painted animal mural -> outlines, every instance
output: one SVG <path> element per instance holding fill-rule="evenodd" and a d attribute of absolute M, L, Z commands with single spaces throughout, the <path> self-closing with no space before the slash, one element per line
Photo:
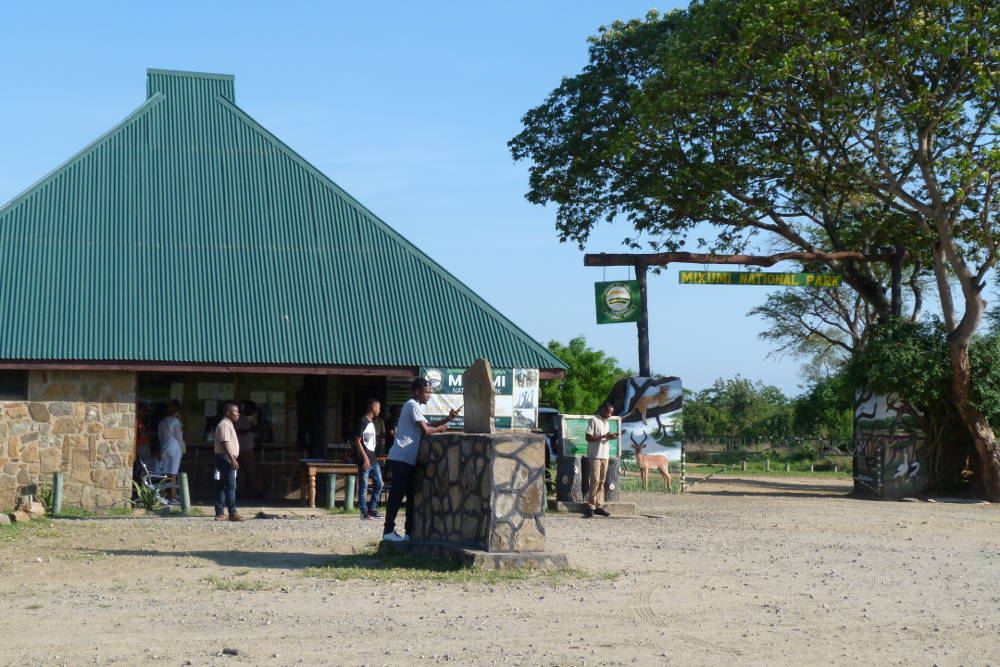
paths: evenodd
<path fill-rule="evenodd" d="M 636 448 L 645 449 L 643 456 L 661 456 L 672 461 L 681 461 L 681 436 L 679 430 L 679 419 L 683 403 L 681 379 L 674 376 L 662 376 L 646 377 L 632 376 L 616 382 L 607 400 L 615 407 L 615 414 L 622 416 L 622 448 Z"/>

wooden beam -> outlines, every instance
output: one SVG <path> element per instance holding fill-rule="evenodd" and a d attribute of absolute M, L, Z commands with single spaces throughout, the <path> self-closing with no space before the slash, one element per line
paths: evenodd
<path fill-rule="evenodd" d="M 893 260 L 893 255 L 868 255 L 852 251 L 841 251 L 832 253 L 810 252 L 788 252 L 771 255 L 720 255 L 685 252 L 672 252 L 641 254 L 619 253 L 597 253 L 585 254 L 584 266 L 635 266 L 640 262 L 648 266 L 665 266 L 672 263 L 747 265 L 769 267 L 781 261 L 791 260 L 806 261 L 842 261 L 847 260 L 881 262 L 887 262 Z"/>
<path fill-rule="evenodd" d="M 356 366 L 334 365 L 323 366 L 305 365 L 272 365 L 240 364 L 153 362 L 54 360 L 37 361 L 33 360 L 0 360 L 0 370 L 62 370 L 85 371 L 120 371 L 247 374 L 275 374 L 382 376 L 417 377 L 418 368 L 405 366 Z M 547 368 L 539 370 L 540 379 L 561 379 L 565 377 L 564 369 Z"/>

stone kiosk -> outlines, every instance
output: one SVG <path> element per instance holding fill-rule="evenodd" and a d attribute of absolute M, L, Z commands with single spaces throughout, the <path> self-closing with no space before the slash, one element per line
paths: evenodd
<path fill-rule="evenodd" d="M 569 566 L 566 555 L 545 552 L 544 505 L 544 435 L 526 432 L 493 433 L 493 409 L 492 370 L 488 361 L 480 359 L 463 374 L 466 432 L 442 433 L 423 438 L 416 468 L 415 496 L 410 505 L 413 512 L 413 533 L 409 542 L 395 543 L 383 542 L 381 549 L 401 549 L 418 553 L 454 558 L 465 565 L 496 569 L 525 567 L 560 568 Z M 470 428 L 488 432 L 469 432 Z"/>

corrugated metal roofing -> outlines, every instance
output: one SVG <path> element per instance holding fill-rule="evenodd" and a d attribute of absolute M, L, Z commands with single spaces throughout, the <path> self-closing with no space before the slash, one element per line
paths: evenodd
<path fill-rule="evenodd" d="M 464 366 L 483 356 L 499 367 L 566 368 L 563 363 L 266 130 L 234 104 L 233 76 L 148 70 L 148 99 L 121 123 L 0 210 L 0 359 L 391 366 Z M 396 295 L 389 307 L 371 306 L 373 293 Z"/>

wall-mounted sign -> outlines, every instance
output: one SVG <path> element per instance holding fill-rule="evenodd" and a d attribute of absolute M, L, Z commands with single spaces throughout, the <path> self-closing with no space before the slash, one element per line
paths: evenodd
<path fill-rule="evenodd" d="M 705 271 L 679 271 L 679 284 L 726 285 L 790 286 L 797 287 L 839 287 L 842 283 L 842 276 L 835 274 L 756 272 Z"/>
<path fill-rule="evenodd" d="M 494 369 L 493 373 L 496 392 L 494 407 L 494 423 L 496 429 L 526 428 L 536 428 L 539 391 L 539 374 L 537 369 Z M 431 422 L 448 415 L 449 410 L 464 406 L 462 375 L 465 369 L 460 368 L 420 367 L 420 375 L 429 382 L 433 391 L 424 413 Z M 464 428 L 464 417 L 460 414 L 448 427 L 454 429 Z"/>
<path fill-rule="evenodd" d="M 595 282 L 595 293 L 597 324 L 631 322 L 637 322 L 641 320 L 642 313 L 640 285 L 638 281 Z"/>

